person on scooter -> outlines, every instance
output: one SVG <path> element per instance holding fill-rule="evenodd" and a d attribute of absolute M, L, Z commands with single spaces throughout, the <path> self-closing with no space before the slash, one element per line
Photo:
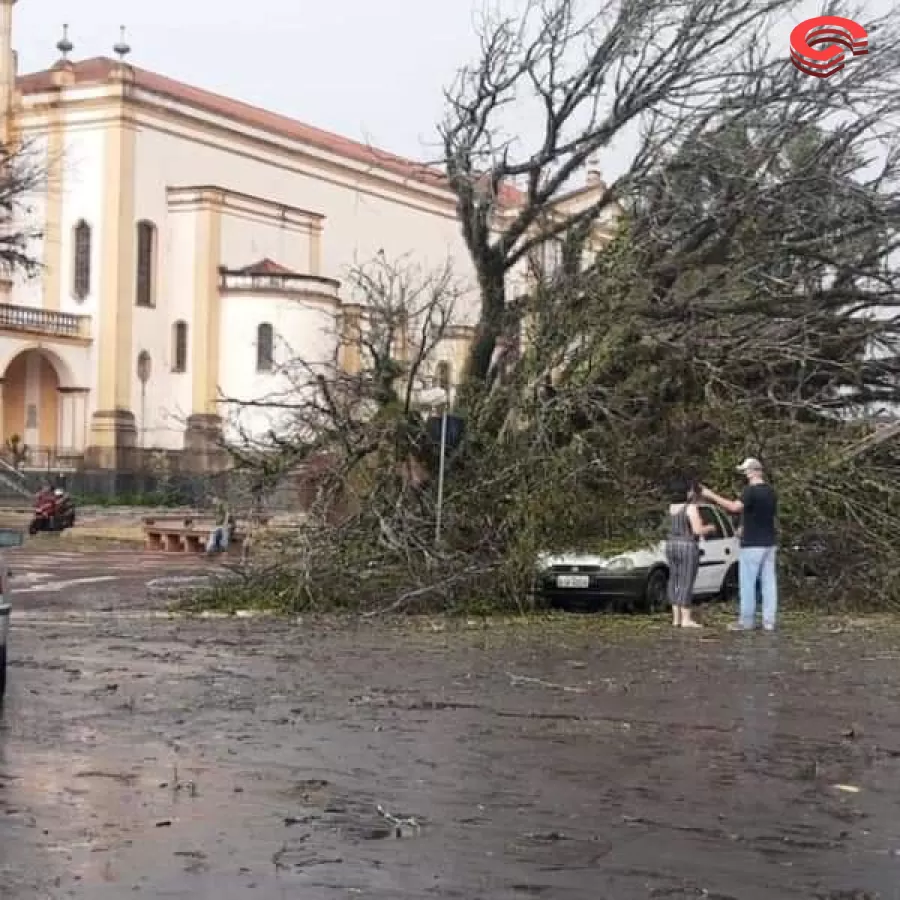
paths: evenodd
<path fill-rule="evenodd" d="M 44 482 L 35 497 L 33 517 L 29 526 L 29 533 L 33 535 L 41 531 L 51 530 L 56 504 L 53 491 L 49 483 Z"/>
<path fill-rule="evenodd" d="M 63 488 L 59 487 L 53 491 L 53 497 L 55 504 L 54 514 L 58 521 L 59 526 L 63 529 L 74 525 L 74 505 L 71 497 Z"/>
<path fill-rule="evenodd" d="M 35 505 L 36 509 L 45 507 L 53 501 L 53 490 L 48 482 L 43 482 L 35 498 Z"/>

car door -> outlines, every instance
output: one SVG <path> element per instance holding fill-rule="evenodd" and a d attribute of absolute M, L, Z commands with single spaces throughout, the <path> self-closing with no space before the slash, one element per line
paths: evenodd
<path fill-rule="evenodd" d="M 694 588 L 694 595 L 706 596 L 718 593 L 728 568 L 736 559 L 734 529 L 716 507 L 704 504 L 697 507 L 704 525 L 714 525 L 715 531 L 700 540 L 700 566 Z"/>

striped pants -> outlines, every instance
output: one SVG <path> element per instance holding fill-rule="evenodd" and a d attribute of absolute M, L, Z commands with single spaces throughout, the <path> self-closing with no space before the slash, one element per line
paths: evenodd
<path fill-rule="evenodd" d="M 668 598 L 671 605 L 679 607 L 690 607 L 692 600 L 694 583 L 699 570 L 700 552 L 698 544 L 692 539 L 671 539 L 667 541 L 665 551 L 670 571 L 668 586 Z"/>

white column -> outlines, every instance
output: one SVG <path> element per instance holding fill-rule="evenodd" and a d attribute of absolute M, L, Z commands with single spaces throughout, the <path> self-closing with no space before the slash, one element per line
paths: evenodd
<path fill-rule="evenodd" d="M 80 453 L 84 451 L 86 445 L 89 425 L 87 411 L 88 389 L 74 388 L 69 390 L 61 389 L 61 415 L 60 442 L 66 449 Z"/>
<path fill-rule="evenodd" d="M 79 418 L 80 438 L 77 447 L 81 452 L 88 446 L 89 424 L 88 410 L 89 392 L 86 390 L 80 394 L 80 420 Z"/>
<path fill-rule="evenodd" d="M 60 418 L 57 438 L 57 442 L 60 447 L 69 450 L 75 448 L 75 403 L 77 395 L 67 389 L 59 389 L 59 414 Z"/>
<path fill-rule="evenodd" d="M 16 75 L 16 66 L 15 55 L 12 48 L 12 30 L 13 10 L 16 0 L 0 0 L 0 141 L 5 143 L 9 140 L 12 129 L 11 118 Z"/>
<path fill-rule="evenodd" d="M 25 408 L 25 426 L 22 438 L 25 444 L 33 449 L 40 444 L 40 422 L 42 411 L 40 407 L 41 403 L 41 383 L 40 379 L 42 359 L 40 353 L 31 350 L 26 357 L 25 394 L 24 402 Z"/>

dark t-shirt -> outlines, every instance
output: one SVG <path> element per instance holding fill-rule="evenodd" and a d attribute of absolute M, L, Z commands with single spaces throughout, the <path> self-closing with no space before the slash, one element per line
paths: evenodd
<path fill-rule="evenodd" d="M 741 545 L 745 547 L 768 547 L 776 545 L 776 531 L 775 522 L 777 511 L 777 497 L 774 490 L 769 484 L 761 483 L 747 486 L 742 495 L 743 510 L 742 523 L 743 530 Z"/>

